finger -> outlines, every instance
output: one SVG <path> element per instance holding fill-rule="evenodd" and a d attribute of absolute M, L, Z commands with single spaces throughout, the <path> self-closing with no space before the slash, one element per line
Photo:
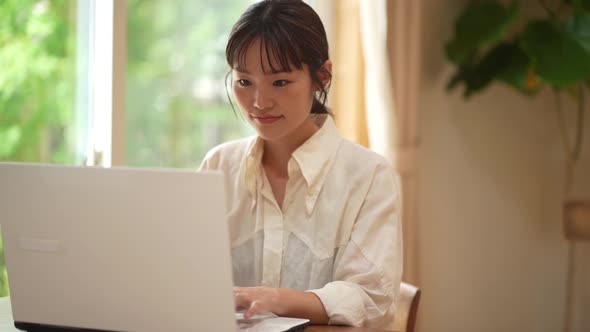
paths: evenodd
<path fill-rule="evenodd" d="M 250 306 L 248 310 L 244 313 L 244 318 L 249 320 L 252 316 L 260 314 L 266 313 L 266 311 L 263 305 L 260 301 L 253 301 Z"/>
<path fill-rule="evenodd" d="M 236 292 L 234 295 L 235 310 L 241 310 L 248 309 L 251 305 L 250 301 L 251 302 L 246 293 L 242 292 Z"/>

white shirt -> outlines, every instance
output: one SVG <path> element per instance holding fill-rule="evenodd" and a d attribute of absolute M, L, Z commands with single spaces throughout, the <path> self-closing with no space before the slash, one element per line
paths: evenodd
<path fill-rule="evenodd" d="M 320 129 L 293 153 L 288 165 L 288 178 L 282 210 L 278 205 L 261 164 L 264 143 L 261 138 L 253 137 L 223 144 L 211 150 L 201 165 L 201 170 L 221 170 L 225 173 L 228 198 L 228 215 L 232 256 L 234 285 L 243 287 L 254 286 L 280 287 L 313 292 L 319 297 L 330 319 L 329 323 L 384 328 L 391 329 L 402 272 L 402 248 L 400 188 L 398 177 L 385 159 L 375 153 L 341 138 L 330 116 L 317 116 L 316 120 L 324 122 Z"/>

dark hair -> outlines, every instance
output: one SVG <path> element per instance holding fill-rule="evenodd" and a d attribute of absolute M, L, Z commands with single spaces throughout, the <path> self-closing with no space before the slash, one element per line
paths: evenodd
<path fill-rule="evenodd" d="M 250 45 L 256 40 L 260 40 L 261 51 L 264 47 L 271 72 L 292 71 L 291 65 L 298 69 L 303 69 L 303 63 L 308 66 L 313 84 L 320 89 L 314 98 L 311 114 L 330 114 L 325 105 L 331 80 L 331 75 L 323 65 L 329 58 L 328 45 L 325 29 L 317 13 L 308 5 L 301 0 L 264 0 L 250 6 L 241 16 L 232 29 L 226 48 L 226 61 L 232 69 L 237 60 L 237 65 L 244 68 L 245 54 Z M 325 72 L 330 79 L 324 86 L 318 75 L 319 70 Z M 281 66 L 275 69 L 275 65 Z"/>

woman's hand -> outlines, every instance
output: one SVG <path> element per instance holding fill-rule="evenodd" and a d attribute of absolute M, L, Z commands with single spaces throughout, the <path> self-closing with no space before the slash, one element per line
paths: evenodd
<path fill-rule="evenodd" d="M 276 288 L 262 287 L 234 287 L 234 297 L 236 310 L 246 310 L 244 314 L 244 318 L 249 319 L 254 315 L 267 313 L 271 312 L 277 315 L 284 315 L 284 310 L 281 310 L 280 289 Z"/>
<path fill-rule="evenodd" d="M 320 300 L 314 293 L 297 291 L 284 288 L 256 287 L 234 287 L 234 297 L 236 310 L 246 310 L 243 318 L 248 319 L 257 314 L 273 313 L 279 316 L 302 318 L 308 319 L 314 324 L 327 324 L 329 319 Z"/>

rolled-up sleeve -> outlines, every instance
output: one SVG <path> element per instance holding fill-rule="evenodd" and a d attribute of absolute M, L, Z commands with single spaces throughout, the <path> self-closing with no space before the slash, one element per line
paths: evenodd
<path fill-rule="evenodd" d="M 349 241 L 339 249 L 334 263 L 333 280 L 320 289 L 310 290 L 320 298 L 330 319 L 329 324 L 358 326 L 381 327 L 392 321 L 395 313 L 395 300 L 399 292 L 403 264 L 401 218 L 400 181 L 392 168 L 384 164 L 378 164 L 370 185 L 359 211 Z"/>

